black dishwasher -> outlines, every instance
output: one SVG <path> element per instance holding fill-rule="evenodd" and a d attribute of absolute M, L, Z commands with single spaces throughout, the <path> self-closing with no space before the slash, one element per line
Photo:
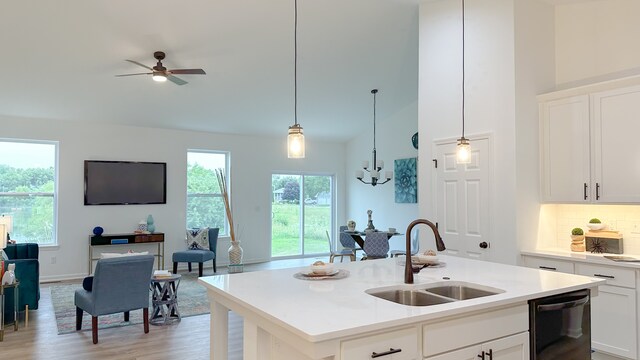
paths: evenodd
<path fill-rule="evenodd" d="M 532 300 L 529 303 L 530 358 L 534 360 L 587 360 L 591 358 L 590 296 L 590 290 L 586 289 Z"/>

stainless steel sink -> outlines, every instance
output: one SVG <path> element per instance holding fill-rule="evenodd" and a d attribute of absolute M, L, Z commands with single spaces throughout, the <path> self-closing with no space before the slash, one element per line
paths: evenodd
<path fill-rule="evenodd" d="M 463 285 L 449 285 L 447 286 L 441 286 L 425 289 L 427 292 L 458 300 L 463 300 L 470 299 L 492 295 L 499 293 L 470 287 Z"/>
<path fill-rule="evenodd" d="M 453 299 L 449 299 L 431 294 L 422 290 L 389 290 L 372 293 L 370 295 L 404 305 L 417 306 L 426 306 L 446 303 L 454 301 Z"/>
<path fill-rule="evenodd" d="M 441 282 L 439 283 L 425 284 L 416 287 L 404 285 L 373 289 L 366 290 L 366 293 L 376 297 L 403 305 L 416 306 L 428 306 L 448 303 L 456 301 L 461 301 L 503 293 L 503 290 L 466 282 Z"/>

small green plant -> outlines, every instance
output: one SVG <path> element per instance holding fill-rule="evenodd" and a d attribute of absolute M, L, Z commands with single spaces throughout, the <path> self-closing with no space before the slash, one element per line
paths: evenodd
<path fill-rule="evenodd" d="M 580 228 L 573 228 L 571 232 L 572 235 L 584 235 L 584 233 L 582 229 Z"/>
<path fill-rule="evenodd" d="M 597 218 L 591 218 L 593 219 L 589 220 L 589 223 L 595 224 L 599 224 L 602 222 Z"/>

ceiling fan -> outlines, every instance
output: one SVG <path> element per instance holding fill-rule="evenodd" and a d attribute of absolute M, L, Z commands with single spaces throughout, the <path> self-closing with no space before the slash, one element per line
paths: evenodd
<path fill-rule="evenodd" d="M 182 85 L 187 84 L 187 82 L 173 75 L 175 74 L 190 75 L 207 75 L 203 69 L 175 69 L 169 70 L 163 66 L 162 61 L 165 57 L 165 53 L 161 51 L 154 52 L 154 57 L 157 61 L 157 64 L 153 67 L 149 67 L 136 61 L 130 60 L 125 60 L 127 61 L 145 68 L 152 72 L 116 75 L 116 77 L 143 75 L 152 75 L 153 80 L 160 82 L 164 82 L 168 80 L 178 85 Z"/>

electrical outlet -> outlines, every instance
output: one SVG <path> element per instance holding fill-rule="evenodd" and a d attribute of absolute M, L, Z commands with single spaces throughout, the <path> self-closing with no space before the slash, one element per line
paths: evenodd
<path fill-rule="evenodd" d="M 634 234 L 640 234 L 640 223 L 634 223 L 631 228 L 631 233 Z"/>
<path fill-rule="evenodd" d="M 56 264 L 57 260 L 57 258 L 58 257 L 54 256 L 52 257 L 51 258 L 51 264 Z"/>

